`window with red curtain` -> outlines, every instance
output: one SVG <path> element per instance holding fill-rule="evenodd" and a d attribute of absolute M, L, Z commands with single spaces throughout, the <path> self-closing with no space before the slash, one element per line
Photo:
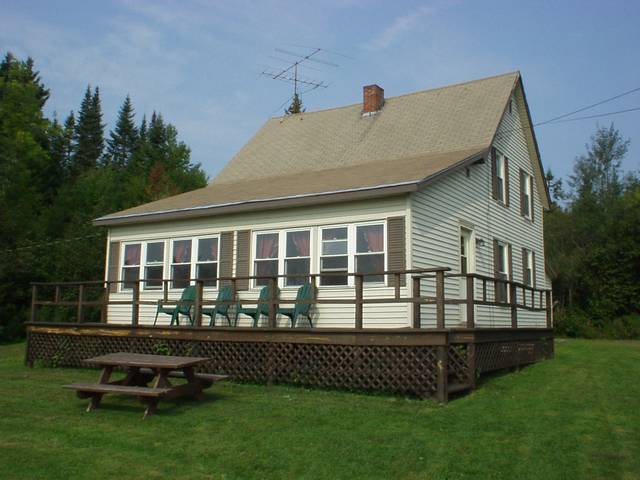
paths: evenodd
<path fill-rule="evenodd" d="M 357 273 L 372 273 L 383 272 L 385 268 L 384 237 L 384 224 L 376 224 L 374 225 L 364 225 L 356 227 L 356 245 L 355 268 Z M 384 275 L 366 275 L 363 280 L 371 283 L 384 281 Z"/>
<path fill-rule="evenodd" d="M 198 245 L 196 269 L 196 278 L 204 280 L 204 286 L 217 286 L 218 266 L 218 246 L 219 242 L 217 237 L 213 237 L 211 238 L 204 238 L 198 239 Z"/>
<path fill-rule="evenodd" d="M 173 288 L 184 288 L 190 285 L 191 271 L 191 259 L 192 239 L 186 240 L 175 240 L 173 243 L 172 268 L 171 266 L 172 282 Z"/>
<path fill-rule="evenodd" d="M 258 278 L 254 280 L 254 285 L 259 286 L 267 285 L 269 281 L 268 277 L 278 275 L 279 233 L 256 234 L 254 270 L 254 275 L 263 277 L 265 278 Z"/>
<path fill-rule="evenodd" d="M 121 276 L 123 281 L 122 288 L 128 289 L 133 288 L 134 282 L 140 279 L 140 269 L 141 247 L 141 243 L 137 243 L 133 244 L 126 244 L 124 247 L 122 274 Z"/>
<path fill-rule="evenodd" d="M 290 286 L 300 285 L 310 280 L 309 277 L 297 276 L 298 275 L 308 275 L 310 272 L 310 230 L 304 230 L 298 231 L 287 232 L 286 237 L 286 245 L 285 270 L 285 275 L 295 275 L 291 277 L 285 277 L 285 285 Z"/>

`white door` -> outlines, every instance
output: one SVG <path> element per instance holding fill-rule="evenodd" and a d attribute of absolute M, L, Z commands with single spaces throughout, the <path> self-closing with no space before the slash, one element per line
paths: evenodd
<path fill-rule="evenodd" d="M 459 240 L 460 248 L 459 272 L 462 274 L 471 273 L 475 273 L 475 241 L 473 232 L 470 228 L 461 227 Z M 467 290 L 466 277 L 460 277 L 460 299 L 467 299 Z M 465 324 L 467 315 L 466 304 L 460 304 L 460 320 L 461 324 Z"/>

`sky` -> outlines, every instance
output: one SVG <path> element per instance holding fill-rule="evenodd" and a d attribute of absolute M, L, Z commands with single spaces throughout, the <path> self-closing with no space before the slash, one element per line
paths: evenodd
<path fill-rule="evenodd" d="M 280 116 L 293 91 L 291 85 L 260 75 L 264 69 L 283 67 L 292 57 L 280 51 L 307 54 L 310 46 L 324 49 L 315 57 L 326 63 L 307 63 L 309 68 L 301 68 L 300 76 L 330 85 L 304 94 L 302 100 L 308 112 L 361 102 L 362 86 L 375 83 L 383 87 L 388 97 L 517 70 L 521 72 L 534 123 L 541 122 L 640 86 L 640 1 L 458 1 L 454 0 L 374 2 L 349 0 L 313 1 L 182 0 L 20 1 L 0 0 L 0 51 L 33 57 L 44 82 L 52 91 L 46 113 L 64 119 L 70 110 L 77 110 L 87 85 L 100 86 L 105 123 L 112 128 L 124 96 L 131 95 L 138 120 L 156 110 L 177 127 L 181 139 L 192 148 L 192 161 L 199 162 L 212 178 L 271 116 Z M 623 165 L 624 170 L 640 169 L 640 111 L 599 118 L 539 126 L 536 132 L 544 166 L 563 178 L 571 173 L 574 158 L 585 151 L 585 146 L 597 125 L 608 126 L 611 121 L 632 144 Z M 640 91 L 578 114 L 582 116 L 640 107 Z"/>

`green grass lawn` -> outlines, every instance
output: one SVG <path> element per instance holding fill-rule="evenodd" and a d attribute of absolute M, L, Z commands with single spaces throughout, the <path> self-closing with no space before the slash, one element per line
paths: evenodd
<path fill-rule="evenodd" d="M 558 340 L 555 360 L 539 363 L 510 374 L 491 376 L 472 394 L 441 406 L 430 401 L 276 386 L 220 384 L 209 390 L 205 401 L 160 402 L 159 414 L 142 422 L 143 407 L 134 398 L 105 397 L 102 409 L 85 414 L 86 402 L 60 386 L 65 383 L 97 380 L 98 371 L 35 367 L 31 370 L 23 366 L 24 344 L 0 346 L 0 479 L 29 478 L 91 479 L 110 478 L 328 478 L 419 478 L 592 479 L 640 479 L 640 342 Z"/>

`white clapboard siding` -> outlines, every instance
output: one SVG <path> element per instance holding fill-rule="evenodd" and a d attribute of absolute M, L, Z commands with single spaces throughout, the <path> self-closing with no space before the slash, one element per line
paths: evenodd
<path fill-rule="evenodd" d="M 389 198 L 339 204 L 317 206 L 193 219 L 170 222 L 154 223 L 115 227 L 110 228 L 110 241 L 137 241 L 208 235 L 226 231 L 283 229 L 382 220 L 396 216 L 408 216 L 406 195 Z M 410 305 L 403 303 L 364 305 L 363 310 L 363 323 L 365 327 L 400 328 L 409 326 Z M 325 304 L 314 307 L 313 320 L 315 326 L 326 328 L 353 327 L 355 322 L 355 309 L 354 305 Z M 318 287 L 318 299 L 350 299 L 355 297 L 355 289 L 351 287 Z M 112 323 L 129 323 L 131 319 L 131 305 L 110 305 L 108 321 Z M 394 298 L 395 289 L 384 286 L 368 286 L 364 285 L 364 298 Z M 142 305 L 140 309 L 139 324 L 152 324 L 155 318 L 156 305 Z M 142 301 L 156 301 L 163 296 L 161 291 L 143 291 L 139 294 Z M 258 298 L 259 289 L 238 292 L 239 301 Z M 297 288 L 282 288 L 279 298 L 293 300 L 297 292 Z M 131 300 L 131 291 L 111 293 L 111 301 Z M 214 301 L 218 293 L 216 289 L 205 288 L 204 299 Z M 169 289 L 169 299 L 178 299 L 182 289 Z M 239 326 L 250 326 L 252 321 L 249 317 L 240 316 Z M 167 325 L 170 320 L 169 315 L 159 315 L 158 325 Z M 237 253 L 237 238 L 234 240 L 234 275 Z M 284 326 L 288 323 L 287 317 L 279 317 L 278 324 Z M 225 320 L 219 316 L 215 325 L 224 325 Z M 401 290 L 401 296 L 407 296 L 407 290 L 405 286 Z M 312 271 L 316 273 L 318 266 L 312 261 Z M 306 319 L 298 318 L 299 325 L 305 325 Z M 168 261 L 165 265 L 165 278 L 168 271 Z M 210 317 L 203 317 L 203 322 L 208 322 Z M 281 302 L 285 307 L 292 305 Z M 246 307 L 256 307 L 248 303 Z"/>
<path fill-rule="evenodd" d="M 512 113 L 506 112 L 493 145 L 509 158 L 509 186 L 510 204 L 509 209 L 492 199 L 491 160 L 452 173 L 411 195 L 411 251 L 412 268 L 424 268 L 438 266 L 450 267 L 455 274 L 459 272 L 460 251 L 459 238 L 461 226 L 471 227 L 475 233 L 476 241 L 483 240 L 483 245 L 476 244 L 476 273 L 494 277 L 493 238 L 509 242 L 513 248 L 512 262 L 513 268 L 512 277 L 515 281 L 522 282 L 522 247 L 535 251 L 536 269 L 536 287 L 548 288 L 544 265 L 544 254 L 542 208 L 539 196 L 545 186 L 534 184 L 537 195 L 533 195 L 535 214 L 533 223 L 520 215 L 519 168 L 530 174 L 534 173 L 517 110 L 525 107 L 519 102 Z M 497 308 L 476 306 L 476 325 L 488 327 L 511 326 L 510 308 Z M 518 313 L 519 326 L 545 326 L 545 312 L 532 312 L 520 309 Z M 464 320 L 459 306 L 447 306 L 445 318 L 447 327 L 459 325 Z M 435 326 L 435 307 L 423 305 L 421 317 L 423 326 Z M 448 297 L 465 296 L 460 291 L 460 281 L 448 280 L 445 291 Z M 433 281 L 424 280 L 421 289 L 424 294 L 431 295 L 435 294 Z M 487 286 L 488 300 L 493 300 L 494 294 L 493 283 Z M 475 291 L 476 298 L 480 298 L 482 291 L 478 281 Z"/>

